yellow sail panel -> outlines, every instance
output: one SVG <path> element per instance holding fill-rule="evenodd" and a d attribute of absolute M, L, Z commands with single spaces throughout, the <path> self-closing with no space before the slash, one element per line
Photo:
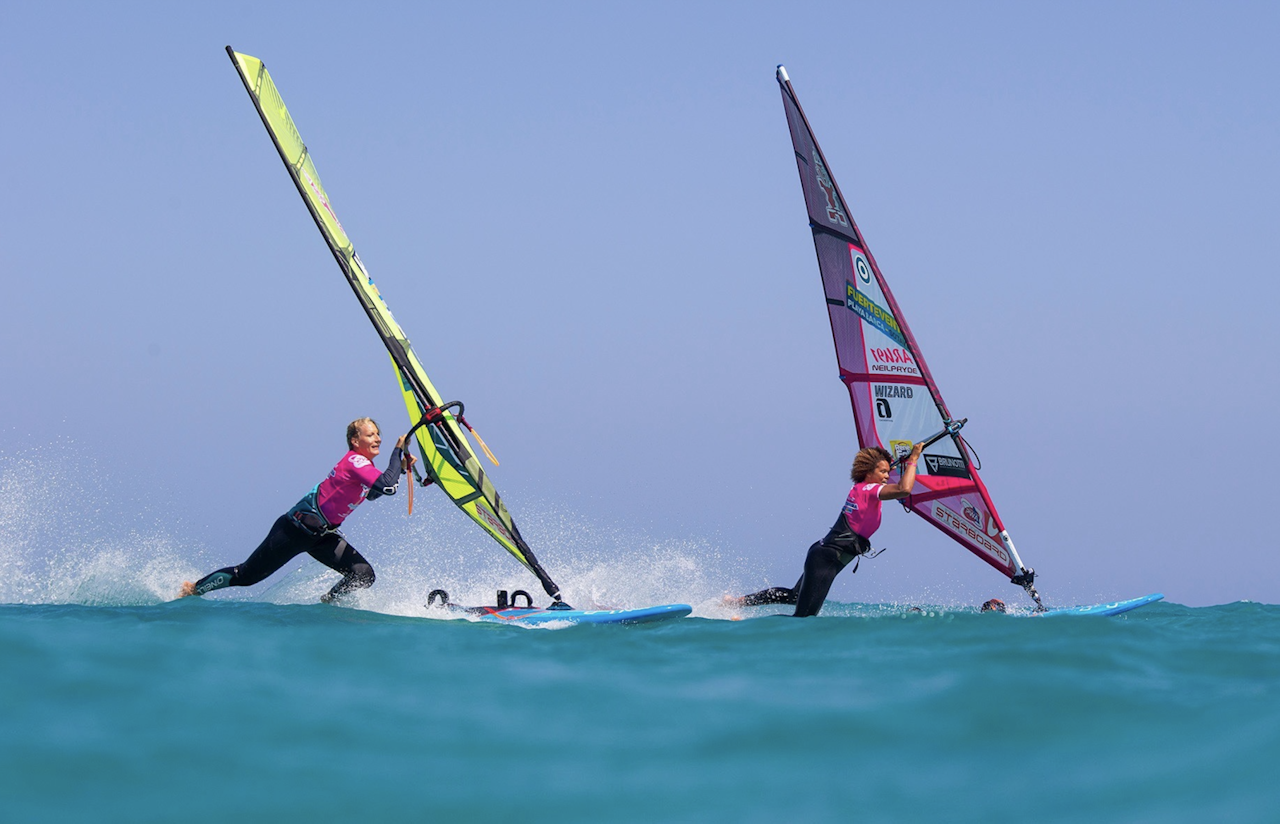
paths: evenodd
<path fill-rule="evenodd" d="M 330 204 L 305 145 L 276 87 L 262 61 L 248 55 L 229 52 L 248 90 L 255 101 L 265 125 L 272 136 L 283 160 L 290 171 L 317 220 L 323 223 L 322 230 L 334 249 L 350 249 L 351 244 Z"/>
<path fill-rule="evenodd" d="M 441 406 L 442 400 L 360 259 L 338 219 L 308 151 L 276 87 L 261 60 L 226 48 L 297 188 L 347 280 L 389 350 L 412 423 L 416 425 L 427 411 Z M 458 421 L 447 412 L 441 422 L 425 424 L 415 433 L 427 472 L 444 493 L 501 545 L 538 577 L 549 595 L 559 599 L 558 588 L 543 571 L 519 533 L 499 495 L 483 471 Z"/>
<path fill-rule="evenodd" d="M 449 497 L 499 543 L 523 563 L 527 563 L 525 554 L 513 534 L 514 526 L 501 500 L 497 500 L 500 516 L 488 504 L 488 499 L 497 499 L 496 490 L 489 495 L 483 495 L 485 484 L 492 490 L 487 478 L 482 472 L 481 495 L 476 496 L 477 488 L 470 474 L 465 475 L 457 469 L 431 436 L 416 438 L 429 477 Z M 410 382 L 406 379 L 393 358 L 392 363 L 410 419 L 415 422 L 421 419 L 425 412 Z M 469 444 L 453 416 L 447 413 L 441 425 L 452 429 L 462 442 Z M 478 463 L 475 458 L 471 457 L 463 466 L 470 469 L 470 463 Z"/>

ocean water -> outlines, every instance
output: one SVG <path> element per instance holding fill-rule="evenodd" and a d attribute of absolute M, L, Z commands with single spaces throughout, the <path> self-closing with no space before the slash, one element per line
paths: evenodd
<path fill-rule="evenodd" d="M 724 608 L 719 596 L 763 584 L 761 574 L 706 540 L 668 540 L 618 531 L 561 509 L 521 506 L 521 526 L 577 606 L 692 602 L 694 617 L 659 625 L 533 629 L 444 619 L 422 607 L 426 591 L 442 585 L 461 603 L 489 603 L 496 588 L 530 588 L 531 577 L 509 557 L 482 542 L 453 508 L 423 495 L 412 520 L 398 507 L 368 507 L 349 530 L 377 567 L 378 583 L 342 608 L 315 603 L 337 576 L 304 557 L 256 587 L 173 601 L 179 582 L 243 558 L 249 547 L 211 546 L 166 502 L 127 498 L 128 485 L 51 447 L 52 453 L 0 458 L 0 822 L 453 821 L 675 822 L 1280 821 L 1280 606 L 1244 602 L 1196 609 L 1165 601 L 1113 618 L 981 614 L 941 592 L 913 600 L 938 606 L 829 603 L 819 618 L 796 620 Z M 76 465 L 76 474 L 52 478 L 41 467 Z M 858 591 L 872 592 L 878 578 L 859 572 Z"/>
<path fill-rule="evenodd" d="M 1044 618 L 956 609 L 832 604 L 819 618 L 724 620 L 734 614 L 705 604 L 694 617 L 654 626 L 532 629 L 311 604 L 211 598 L 127 604 L 25 603 L 0 606 L 0 819 L 17 822 L 348 821 L 786 822 L 791 821 L 1280 821 L 1280 607 L 1247 602 L 1198 609 L 1162 602 L 1118 618 Z"/>

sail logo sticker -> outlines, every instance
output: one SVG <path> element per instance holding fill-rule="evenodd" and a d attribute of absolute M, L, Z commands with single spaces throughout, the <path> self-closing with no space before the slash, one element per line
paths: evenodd
<path fill-rule="evenodd" d="M 987 512 L 965 498 L 960 498 L 962 513 L 966 519 L 978 526 L 982 527 L 986 534 L 993 539 L 999 537 L 999 529 L 993 517 Z"/>
<path fill-rule="evenodd" d="M 481 515 L 487 524 L 500 535 L 509 540 L 513 540 L 505 525 L 503 525 L 483 502 L 478 502 L 475 508 L 476 512 Z"/>
<path fill-rule="evenodd" d="M 909 455 L 914 445 L 911 441 L 903 440 L 890 440 L 890 451 L 895 460 L 905 457 Z"/>
<path fill-rule="evenodd" d="M 932 455 L 927 453 L 923 455 L 929 475 L 960 478 L 966 479 L 970 478 L 966 463 L 962 458 L 943 455 Z"/>
<path fill-rule="evenodd" d="M 906 346 L 906 342 L 900 330 L 898 323 L 891 313 L 874 302 L 870 297 L 859 291 L 853 283 L 846 281 L 846 307 L 857 314 L 864 321 L 902 346 Z"/>
<path fill-rule="evenodd" d="M 907 350 L 900 348 L 893 347 L 887 348 L 872 348 L 867 349 L 876 361 L 881 363 L 904 364 L 913 364 L 914 362 Z"/>
<path fill-rule="evenodd" d="M 304 167 L 300 171 L 320 204 L 333 220 L 339 230 L 345 235 L 345 231 L 330 204 L 326 194 L 316 181 L 309 175 Z"/>
<path fill-rule="evenodd" d="M 918 376 L 919 372 L 910 353 L 905 349 L 897 347 L 867 347 L 868 361 L 868 371 L 874 373 L 898 374 L 903 375 Z"/>
<path fill-rule="evenodd" d="M 911 387 L 893 384 L 873 384 L 872 386 L 876 409 L 877 417 L 885 421 L 893 421 L 893 414 L 890 399 L 913 399 L 915 390 Z"/>
<path fill-rule="evenodd" d="M 990 539 L 981 531 L 967 520 L 940 503 L 934 501 L 932 511 L 933 518 L 950 531 L 971 543 L 996 558 L 1005 565 L 1010 565 L 1010 559 L 1004 548 Z"/>
<path fill-rule="evenodd" d="M 826 199 L 826 216 L 829 222 L 840 226 L 849 227 L 849 222 L 832 180 L 816 148 L 812 151 L 816 173 L 817 182 Z"/>
<path fill-rule="evenodd" d="M 864 256 L 854 251 L 853 256 L 853 266 L 859 278 L 863 283 L 868 285 L 871 283 L 872 275 L 869 264 Z"/>

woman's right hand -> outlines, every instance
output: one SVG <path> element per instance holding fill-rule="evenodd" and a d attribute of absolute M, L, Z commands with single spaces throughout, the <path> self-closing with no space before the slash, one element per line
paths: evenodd
<path fill-rule="evenodd" d="M 396 447 L 401 449 L 402 457 L 402 464 L 404 471 L 411 471 L 417 460 L 413 455 L 406 447 L 408 436 L 403 434 L 397 441 Z"/>

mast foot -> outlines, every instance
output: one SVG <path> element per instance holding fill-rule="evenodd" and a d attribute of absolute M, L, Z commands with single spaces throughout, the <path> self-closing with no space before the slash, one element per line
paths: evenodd
<path fill-rule="evenodd" d="M 1035 574 L 1034 569 L 1028 568 L 1022 568 L 1021 573 L 1010 578 L 1010 582 L 1023 588 L 1026 593 L 1037 603 L 1036 612 L 1042 612 L 1047 611 L 1034 585 Z"/>

